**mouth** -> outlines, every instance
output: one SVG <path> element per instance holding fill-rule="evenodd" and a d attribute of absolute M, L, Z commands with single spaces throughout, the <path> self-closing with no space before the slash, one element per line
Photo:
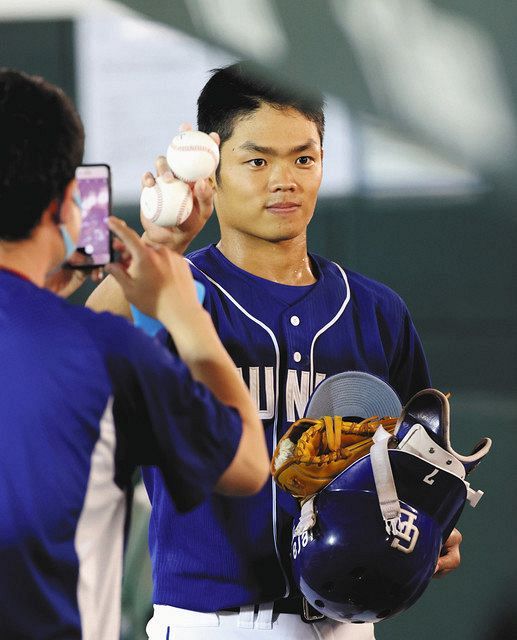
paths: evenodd
<path fill-rule="evenodd" d="M 301 204 L 296 202 L 286 201 L 288 202 L 279 202 L 270 204 L 265 207 L 270 212 L 276 214 L 287 214 L 292 213 L 300 209 Z"/>

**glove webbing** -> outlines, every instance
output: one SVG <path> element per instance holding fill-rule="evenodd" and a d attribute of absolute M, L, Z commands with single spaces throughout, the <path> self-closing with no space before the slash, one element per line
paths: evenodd
<path fill-rule="evenodd" d="M 302 435 L 296 444 L 294 454 L 300 462 L 315 462 L 320 465 L 352 457 L 356 458 L 362 449 L 368 450 L 372 443 L 371 438 L 381 424 L 388 432 L 393 433 L 397 420 L 393 418 L 380 419 L 376 416 L 357 423 L 345 421 L 339 416 L 325 416 L 317 420 L 306 421 L 314 423 Z M 321 431 L 324 425 L 326 431 Z"/>
<path fill-rule="evenodd" d="M 367 455 L 373 443 L 372 436 L 382 424 L 388 432 L 393 432 L 398 419 L 388 417 L 380 419 L 376 416 L 357 422 L 345 421 L 339 416 L 326 416 L 318 419 L 303 418 L 294 423 L 278 443 L 272 458 L 271 469 L 276 483 L 296 497 L 305 498 L 318 492 L 347 467 L 363 456 Z"/>

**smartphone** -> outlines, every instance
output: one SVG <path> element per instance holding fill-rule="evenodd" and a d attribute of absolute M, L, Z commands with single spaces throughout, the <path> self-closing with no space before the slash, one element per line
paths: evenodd
<path fill-rule="evenodd" d="M 77 167 L 75 175 L 77 181 L 78 195 L 80 196 L 82 221 L 77 248 L 67 263 L 70 268 L 87 269 L 104 266 L 113 260 L 112 236 L 107 225 L 108 218 L 111 213 L 111 176 L 110 167 L 106 164 L 85 164 Z"/>

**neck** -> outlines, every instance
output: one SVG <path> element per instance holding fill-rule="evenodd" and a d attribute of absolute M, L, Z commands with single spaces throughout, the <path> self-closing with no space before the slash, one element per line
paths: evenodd
<path fill-rule="evenodd" d="M 0 268 L 8 269 L 19 273 L 24 276 L 38 286 L 43 287 L 47 273 L 55 266 L 55 259 L 53 258 L 52 243 L 40 230 L 36 230 L 29 239 L 12 242 L 0 241 Z"/>
<path fill-rule="evenodd" d="M 223 233 L 217 247 L 227 259 L 240 268 L 254 275 L 277 283 L 298 286 L 313 284 L 316 280 L 313 274 L 309 257 L 307 253 L 307 246 L 305 234 L 292 239 L 274 242 L 237 233 Z"/>

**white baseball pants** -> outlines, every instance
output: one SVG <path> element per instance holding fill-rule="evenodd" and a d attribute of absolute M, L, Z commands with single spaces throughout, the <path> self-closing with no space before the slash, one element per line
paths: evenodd
<path fill-rule="evenodd" d="M 254 612 L 253 606 L 241 608 L 240 612 L 229 612 L 203 613 L 162 605 L 154 605 L 154 614 L 146 628 L 149 640 L 222 640 L 272 640 L 276 638 L 284 640 L 375 640 L 373 624 L 345 624 L 327 619 L 309 624 L 302 621 L 298 614 L 272 614 L 272 603 L 260 605 L 258 612 Z"/>

